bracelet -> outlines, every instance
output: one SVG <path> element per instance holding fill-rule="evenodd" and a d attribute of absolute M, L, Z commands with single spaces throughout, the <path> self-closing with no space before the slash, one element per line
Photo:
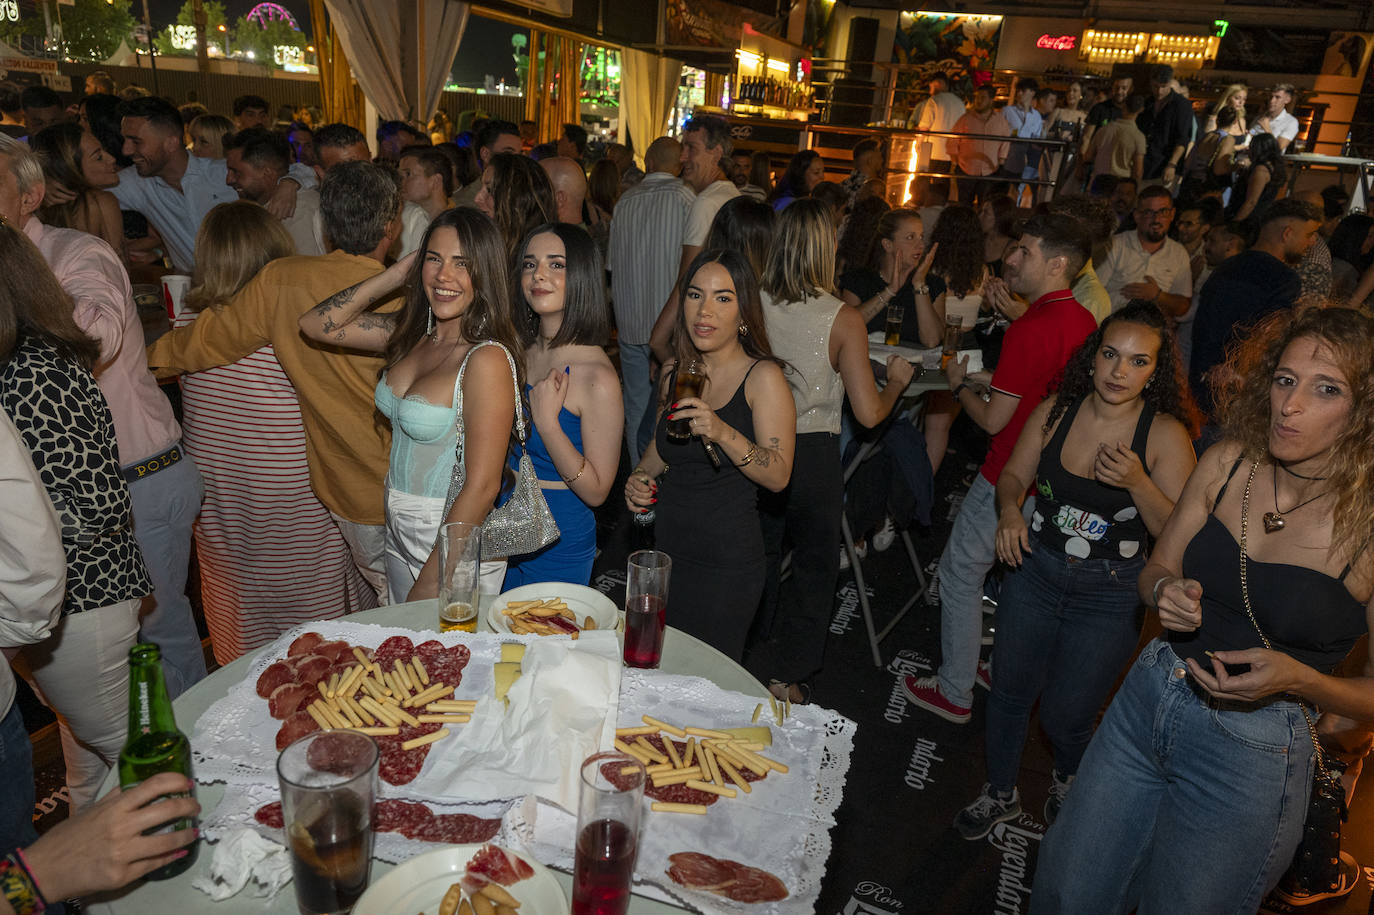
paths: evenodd
<path fill-rule="evenodd" d="M 953 389 L 952 394 L 957 402 L 959 393 L 963 390 L 970 387 L 967 379 L 963 380 Z"/>
<path fill-rule="evenodd" d="M 581 465 L 576 474 L 570 478 L 559 475 L 565 484 L 571 484 L 577 480 L 585 471 L 588 461 L 585 455 L 583 455 Z"/>
<path fill-rule="evenodd" d="M 8 902 L 18 915 L 31 915 L 45 911 L 47 903 L 35 881 L 20 850 L 16 850 L 0 860 L 0 895 Z"/>
<path fill-rule="evenodd" d="M 1166 575 L 1157 580 L 1152 589 L 1152 599 L 1155 609 L 1158 609 L 1159 601 L 1158 593 L 1161 585 L 1170 580 L 1173 577 Z"/>
<path fill-rule="evenodd" d="M 757 444 L 751 442 L 741 460 L 736 466 L 741 467 L 748 465 L 754 460 L 758 450 Z"/>
<path fill-rule="evenodd" d="M 914 294 L 929 296 L 929 288 L 927 283 L 923 283 L 919 286 L 913 287 Z"/>

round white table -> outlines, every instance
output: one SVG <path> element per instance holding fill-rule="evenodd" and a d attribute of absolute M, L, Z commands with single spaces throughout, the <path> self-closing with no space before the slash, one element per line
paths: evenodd
<path fill-rule="evenodd" d="M 203 843 L 196 864 L 181 876 L 165 881 L 144 881 L 116 893 L 90 898 L 84 908 L 94 913 L 127 913 L 131 915 L 196 911 L 227 915 L 268 912 L 297 915 L 294 886 L 288 885 L 270 901 L 250 895 L 253 886 L 218 904 L 190 884 L 197 875 L 207 874 L 213 848 Z M 670 626 L 665 634 L 660 670 L 667 673 L 700 676 L 724 689 L 767 698 L 767 690 L 743 668 L 711 646 Z M 179 727 L 189 735 L 200 715 L 246 676 L 253 654 L 245 655 L 216 671 L 175 700 L 174 708 Z M 394 605 L 354 614 L 345 619 L 356 622 L 433 631 L 437 619 L 437 602 L 432 600 Z M 212 811 L 224 794 L 224 783 L 198 785 L 198 798 L 205 812 Z M 678 913 L 684 909 L 637 896 L 633 904 L 634 913 Z M 374 859 L 371 877 L 374 881 L 394 866 Z M 555 875 L 571 900 L 572 876 L 555 870 Z M 478 618 L 484 621 L 493 596 L 483 595 Z M 118 784 L 113 771 L 102 786 L 102 795 Z"/>

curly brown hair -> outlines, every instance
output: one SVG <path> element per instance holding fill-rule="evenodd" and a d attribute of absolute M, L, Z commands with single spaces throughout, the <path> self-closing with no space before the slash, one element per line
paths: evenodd
<path fill-rule="evenodd" d="M 1175 336 L 1168 320 L 1156 304 L 1142 300 L 1131 300 L 1126 306 L 1108 316 L 1097 329 L 1075 352 L 1066 365 L 1044 428 L 1047 433 L 1071 405 L 1082 401 L 1095 391 L 1092 371 L 1095 358 L 1103 343 L 1107 329 L 1115 323 L 1133 323 L 1154 329 L 1160 338 L 1154 375 L 1142 394 L 1142 399 L 1157 413 L 1173 416 L 1183 424 L 1192 438 L 1197 436 L 1200 425 L 1200 415 L 1191 395 Z"/>
<path fill-rule="evenodd" d="M 946 283 L 949 293 L 958 296 L 967 296 L 981 285 L 985 269 L 983 260 L 984 236 L 976 211 L 968 206 L 955 204 L 947 207 L 941 212 L 927 240 L 927 249 L 938 244 L 931 265 L 931 272 L 941 277 Z"/>
<path fill-rule="evenodd" d="M 1271 411 L 1270 396 L 1274 373 L 1286 348 L 1297 339 L 1312 338 L 1328 348 L 1351 388 L 1352 402 L 1349 422 L 1334 443 L 1325 473 L 1331 491 L 1336 493 L 1332 549 L 1347 551 L 1352 563 L 1374 537 L 1374 319 L 1351 308 L 1316 308 L 1294 311 L 1282 310 L 1259 324 L 1245 340 L 1231 350 L 1222 371 L 1213 373 L 1213 396 L 1220 412 L 1220 423 L 1226 436 L 1240 443 L 1250 460 L 1270 460 L 1268 448 Z"/>

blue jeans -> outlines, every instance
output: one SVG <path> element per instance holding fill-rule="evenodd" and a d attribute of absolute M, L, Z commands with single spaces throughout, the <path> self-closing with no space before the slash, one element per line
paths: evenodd
<path fill-rule="evenodd" d="M 1254 703 L 1229 703 L 1208 698 L 1166 642 L 1157 638 L 1145 647 L 1113 701 L 1082 762 L 1077 779 L 1041 848 L 1030 911 L 1047 915 L 1106 915 L 1138 908 L 1140 915 L 1171 912 L 1252 914 L 1289 865 L 1300 838 L 1309 798 L 1313 760 L 1312 746 L 1300 705 L 1282 697 Z"/>
<path fill-rule="evenodd" d="M 639 433 L 646 411 L 652 410 L 653 396 L 653 386 L 650 380 L 651 352 L 648 344 L 633 344 L 621 342 L 619 346 L 620 360 L 623 379 L 622 393 L 624 408 L 625 441 L 633 468 L 637 464 L 648 442 L 641 443 Z"/>
<path fill-rule="evenodd" d="M 135 535 L 154 586 L 153 608 L 140 618 L 140 639 L 159 644 L 168 694 L 173 699 L 207 675 L 203 649 L 186 592 L 193 524 L 199 513 L 204 494 L 203 483 L 195 462 L 185 453 L 180 462 L 130 485 Z"/>
<path fill-rule="evenodd" d="M 951 702 L 966 708 L 972 706 L 974 684 L 982 637 L 982 600 L 984 580 L 996 562 L 995 537 L 997 518 L 994 486 L 978 472 L 962 504 L 939 562 L 939 591 L 941 603 L 941 636 L 942 658 L 938 674 L 941 693 Z"/>
<path fill-rule="evenodd" d="M 1130 560 L 1075 559 L 1050 546 L 1033 541 L 1033 551 L 1003 580 L 997 614 L 997 650 L 986 727 L 988 782 L 1004 794 L 1015 787 L 1033 704 L 1040 698 L 1040 720 L 1049 737 L 1057 771 L 1062 778 L 1075 774 L 1090 740 L 1096 716 L 1113 683 L 1133 652 L 1139 633 L 1136 582 L 1145 560 L 1139 556 Z"/>
<path fill-rule="evenodd" d="M 33 824 L 35 801 L 34 774 L 32 766 L 32 749 L 30 739 L 24 724 L 18 702 L 14 701 L 0 722 L 0 775 L 6 787 L 0 793 L 0 855 L 7 855 L 16 848 L 29 846 L 38 838 Z"/>

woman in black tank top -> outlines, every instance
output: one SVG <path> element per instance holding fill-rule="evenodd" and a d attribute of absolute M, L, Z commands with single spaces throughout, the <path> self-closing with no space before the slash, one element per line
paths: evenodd
<path fill-rule="evenodd" d="M 1374 465 L 1374 320 L 1350 309 L 1278 314 L 1258 328 L 1222 368 L 1215 396 L 1227 438 L 1203 454 L 1139 579 L 1139 596 L 1156 609 L 1167 636 L 1148 643 L 1118 691 L 1084 758 L 1074 788 L 1040 850 L 1031 912 L 1254 912 L 1294 859 L 1310 797 L 1314 750 L 1306 718 L 1321 710 L 1361 721 L 1374 721 L 1374 668 L 1366 661 L 1363 677 L 1339 678 L 1330 673 L 1374 620 L 1374 488 L 1368 484 Z M 1294 895 L 1279 895 L 1301 904 L 1323 895 Z"/>
<path fill-rule="evenodd" d="M 757 486 L 780 492 L 788 485 L 794 451 L 796 412 L 790 388 L 770 349 L 755 274 L 743 253 L 719 249 L 701 253 L 687 269 L 680 290 L 682 305 L 672 339 L 676 357 L 663 366 L 656 435 L 625 484 L 625 497 L 630 510 L 638 514 L 656 503 L 656 546 L 672 558 L 667 621 L 739 661 L 764 585 L 764 550 L 757 503 Z M 705 361 L 707 382 L 701 396 L 674 401 L 676 367 L 690 358 Z M 690 440 L 674 444 L 667 436 L 666 422 L 673 418 L 690 420 Z"/>
<path fill-rule="evenodd" d="M 995 488 L 999 518 L 996 539 L 998 557 L 1014 569 L 1004 582 L 997 615 L 997 645 L 986 728 L 988 779 L 979 797 L 955 818 L 955 828 L 967 839 L 980 839 L 998 823 L 1022 812 L 1016 782 L 1033 706 L 1040 700 L 1040 719 L 1051 741 L 1055 763 L 1044 819 L 1052 823 L 1076 773 L 1099 709 L 1135 646 L 1139 630 L 1136 580 L 1144 564 L 1148 539 L 1159 534 L 1194 464 L 1190 428 L 1194 415 L 1171 330 L 1156 305 L 1134 301 L 1104 322 L 1067 363 L 1059 392 L 1035 407 Z M 1037 496 L 1029 525 L 1021 505 L 1031 487 Z"/>

